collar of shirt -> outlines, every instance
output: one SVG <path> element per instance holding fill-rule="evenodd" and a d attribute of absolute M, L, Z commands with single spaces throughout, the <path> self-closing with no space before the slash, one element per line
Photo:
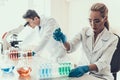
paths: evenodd
<path fill-rule="evenodd" d="M 100 38 L 102 38 L 102 36 L 106 30 L 106 28 L 104 28 L 102 32 L 98 34 L 98 35 L 95 42 L 94 41 L 94 37 L 93 35 L 93 39 L 94 47 L 96 45 Z"/>

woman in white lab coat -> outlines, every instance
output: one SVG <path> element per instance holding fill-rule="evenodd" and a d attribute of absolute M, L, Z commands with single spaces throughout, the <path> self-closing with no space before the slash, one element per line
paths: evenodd
<path fill-rule="evenodd" d="M 103 80 L 113 80 L 113 77 L 110 70 L 110 64 L 112 56 L 116 48 L 117 42 L 118 42 L 118 38 L 112 33 L 109 31 L 108 16 L 108 10 L 106 6 L 102 3 L 96 3 L 92 5 L 89 17 L 89 20 L 91 27 L 87 27 L 83 29 L 82 30 L 81 32 L 74 37 L 72 41 L 67 42 L 65 35 L 61 32 L 60 28 L 55 30 L 53 38 L 58 41 L 62 41 L 63 44 L 67 51 L 70 52 L 74 51 L 76 49 L 80 42 L 82 42 L 82 45 L 88 59 L 90 63 L 89 65 L 78 66 L 78 67 L 70 71 L 72 72 L 69 73 L 69 77 L 80 77 L 85 74 L 85 73 L 90 72 L 89 74 L 102 79 Z"/>

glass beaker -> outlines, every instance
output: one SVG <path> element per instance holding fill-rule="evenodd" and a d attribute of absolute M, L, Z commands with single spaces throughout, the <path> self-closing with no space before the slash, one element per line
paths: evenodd
<path fill-rule="evenodd" d="M 30 66 L 29 65 L 29 58 L 26 56 L 25 55 L 27 55 L 27 52 L 22 51 L 24 52 L 22 52 L 21 50 L 21 55 L 23 55 L 25 56 L 21 56 L 20 60 L 19 58 L 18 68 L 17 66 L 17 71 L 19 75 L 19 77 L 23 78 L 24 77 L 30 77 L 30 74 L 32 70 Z"/>

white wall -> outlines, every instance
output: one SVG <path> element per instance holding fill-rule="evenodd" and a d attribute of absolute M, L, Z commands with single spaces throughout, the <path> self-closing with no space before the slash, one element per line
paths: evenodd
<path fill-rule="evenodd" d="M 51 0 L 51 17 L 55 18 L 59 24 L 62 29 L 62 32 L 63 30 L 65 34 L 68 35 L 68 31 L 69 25 L 68 20 L 69 22 L 68 18 L 69 20 L 69 2 L 66 1 L 68 0 Z"/>
<path fill-rule="evenodd" d="M 110 23 L 110 27 L 112 27 L 114 29 L 118 30 L 120 25 L 119 22 L 120 14 L 119 16 L 120 12 L 118 8 L 120 7 L 119 2 L 120 4 L 120 1 L 118 0 L 113 1 L 111 0 L 68 0 L 70 1 L 69 12 L 69 16 L 70 14 L 69 19 L 69 24 L 70 22 L 69 27 L 70 27 L 69 30 L 69 34 L 72 34 L 77 33 L 75 32 L 81 30 L 81 27 L 84 27 L 89 25 L 88 21 L 89 11 L 90 8 L 93 3 L 98 2 L 102 2 L 106 4 L 109 10 L 109 14 L 108 18 Z M 119 34 L 119 31 L 118 32 Z"/>
<path fill-rule="evenodd" d="M 40 15 L 44 15 L 49 17 L 50 15 L 51 17 L 51 0 L 28 0 L 28 7 L 29 9 L 33 9 L 37 11 L 36 12 Z"/>
<path fill-rule="evenodd" d="M 0 22 L 1 20 L 0 24 L 1 28 L 0 29 L 0 41 L 2 36 L 5 32 L 6 32 L 13 29 L 18 27 L 20 25 L 24 25 L 25 21 L 22 17 L 25 12 L 29 9 L 33 9 L 37 11 L 35 12 L 38 12 L 39 15 L 43 15 L 44 14 L 46 16 L 50 16 L 50 7 L 51 9 L 50 4 L 50 0 L 0 0 L 0 13 L 1 11 L 0 16 Z"/>
<path fill-rule="evenodd" d="M 22 16 L 24 12 L 27 8 L 29 6 L 25 5 L 27 4 L 27 0 L 21 1 L 23 0 L 16 0 L 18 1 L 14 0 L 6 0 L 4 4 L 0 5 L 0 36 L 5 32 L 12 29 L 17 27 L 21 24 L 23 24 L 24 20 L 23 22 Z"/>

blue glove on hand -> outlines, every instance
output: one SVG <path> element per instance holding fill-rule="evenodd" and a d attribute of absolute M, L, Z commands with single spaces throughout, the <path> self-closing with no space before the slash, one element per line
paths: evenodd
<path fill-rule="evenodd" d="M 59 28 L 55 30 L 53 34 L 53 38 L 57 41 L 62 41 L 62 43 L 65 43 L 66 41 L 66 36 L 62 33 L 60 28 Z"/>
<path fill-rule="evenodd" d="M 69 72 L 69 77 L 80 77 L 89 71 L 89 66 L 80 66 L 76 68 L 71 70 L 70 74 Z"/>

